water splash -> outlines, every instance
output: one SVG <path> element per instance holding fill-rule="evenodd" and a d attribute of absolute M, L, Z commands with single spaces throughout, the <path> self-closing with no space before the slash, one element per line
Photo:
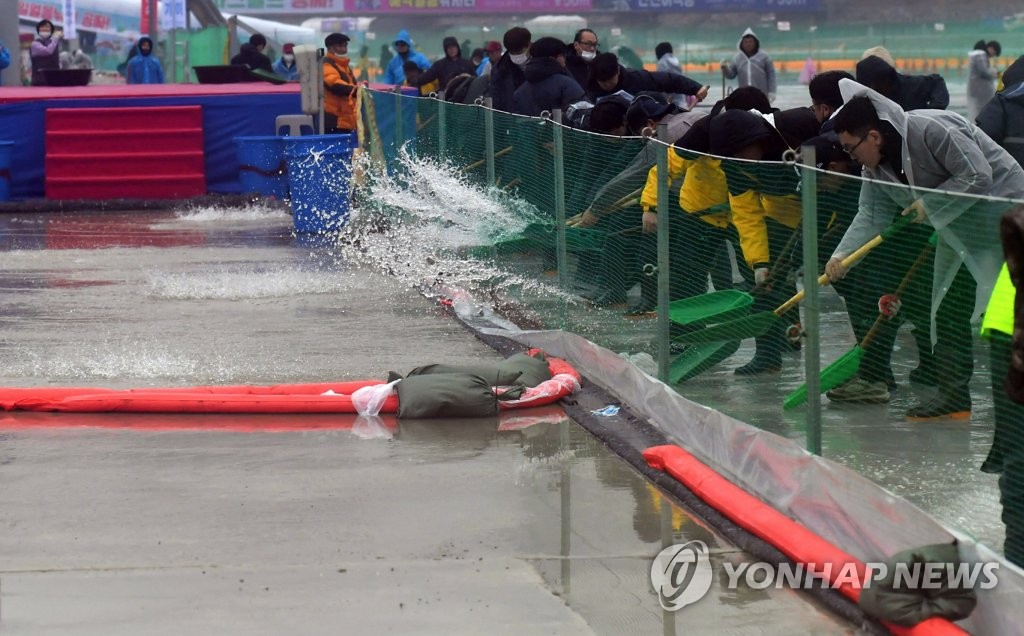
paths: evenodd
<path fill-rule="evenodd" d="M 361 266 L 374 268 L 411 285 L 434 281 L 491 293 L 502 290 L 572 302 L 576 298 L 532 274 L 517 272 L 505 264 L 468 256 L 468 248 L 493 245 L 497 241 L 519 235 L 530 224 L 552 224 L 535 207 L 496 188 L 483 188 L 472 183 L 456 166 L 428 158 L 410 156 L 403 147 L 399 154 L 398 168 L 392 175 L 365 162 L 355 166 L 355 172 L 365 175 L 365 181 L 355 194 L 359 206 L 341 238 L 341 249 L 346 260 Z"/>
<path fill-rule="evenodd" d="M 265 222 L 269 220 L 282 220 L 289 219 L 291 215 L 290 210 L 280 203 L 260 200 L 252 203 L 245 207 L 227 207 L 216 205 L 197 206 L 177 211 L 173 223 L 179 226 L 183 223 L 196 224 L 214 224 L 227 222 L 238 223 L 248 223 Z"/>
<path fill-rule="evenodd" d="M 277 298 L 319 294 L 343 293 L 352 282 L 345 277 L 329 271 L 310 271 L 299 268 L 284 268 L 269 270 L 251 268 L 185 274 L 153 273 L 147 281 L 148 295 L 156 298 L 174 300 L 206 299 L 237 300 L 260 298 Z"/>

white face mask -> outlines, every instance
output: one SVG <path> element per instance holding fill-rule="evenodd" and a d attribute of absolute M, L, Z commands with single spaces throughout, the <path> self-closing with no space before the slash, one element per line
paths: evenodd
<path fill-rule="evenodd" d="M 584 51 L 579 54 L 583 60 L 588 62 L 593 60 L 596 56 L 596 52 L 592 51 Z"/>
<path fill-rule="evenodd" d="M 282 57 L 285 63 L 287 64 L 291 64 L 295 58 L 294 59 L 294 55 L 286 54 L 285 53 Z"/>
<path fill-rule="evenodd" d="M 40 31 L 39 34 L 40 38 L 45 39 L 49 38 L 53 34 L 49 31 Z"/>
<path fill-rule="evenodd" d="M 510 54 L 510 60 L 515 64 L 519 66 L 524 66 L 529 59 L 528 53 L 524 53 L 520 54 Z"/>

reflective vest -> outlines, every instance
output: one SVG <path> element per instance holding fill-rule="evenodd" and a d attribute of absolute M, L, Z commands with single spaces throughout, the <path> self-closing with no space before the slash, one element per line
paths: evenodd
<path fill-rule="evenodd" d="M 982 337 L 990 337 L 992 331 L 997 331 L 1007 335 L 1012 335 L 1014 327 L 1014 306 L 1016 290 L 1005 262 L 992 292 L 982 323 L 981 332 Z"/>

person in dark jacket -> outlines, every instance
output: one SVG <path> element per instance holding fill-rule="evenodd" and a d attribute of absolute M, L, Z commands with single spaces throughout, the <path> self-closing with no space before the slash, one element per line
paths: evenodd
<path fill-rule="evenodd" d="M 976 120 L 977 125 L 990 137 L 1008 151 L 1018 163 L 1024 166 L 1024 56 L 1020 56 L 1003 74 L 1004 89 L 998 93 L 983 107 Z"/>
<path fill-rule="evenodd" d="M 821 126 L 820 131 L 822 135 L 832 131 L 834 124 L 832 117 L 842 106 L 844 102 L 839 87 L 839 79 L 855 79 L 846 71 L 833 70 L 819 73 L 812 78 L 808 86 L 809 93 L 812 103 L 811 109 Z"/>
<path fill-rule="evenodd" d="M 32 71 L 32 86 L 46 86 L 45 70 L 56 70 L 60 68 L 59 62 L 60 48 L 63 35 L 62 31 L 54 28 L 53 23 L 46 19 L 37 22 L 36 29 L 37 37 L 32 43 L 30 49 L 30 55 Z"/>
<path fill-rule="evenodd" d="M 558 38 L 545 37 L 534 42 L 531 47 L 531 58 L 524 68 L 524 83 L 515 91 L 513 99 L 513 112 L 523 115 L 538 116 L 543 112 L 558 109 L 565 111 L 569 105 L 584 98 L 583 88 L 575 81 L 565 67 L 565 46 Z"/>
<path fill-rule="evenodd" d="M 572 44 L 566 48 L 566 68 L 579 85 L 585 87 L 589 79 L 590 66 L 598 52 L 599 42 L 596 32 L 585 28 L 577 31 Z"/>
<path fill-rule="evenodd" d="M 245 66 L 252 70 L 263 70 L 269 73 L 273 73 L 273 66 L 271 60 L 263 52 L 267 45 L 267 39 L 261 34 L 257 33 L 250 36 L 248 43 L 242 45 L 239 53 L 231 59 L 231 64 Z"/>
<path fill-rule="evenodd" d="M 733 225 L 738 233 L 743 258 L 753 271 L 752 283 L 764 286 L 766 293 L 758 295 L 753 309 L 763 311 L 779 305 L 795 292 L 795 286 L 777 272 L 773 282 L 771 268 L 780 267 L 785 245 L 791 235 L 799 230 L 801 219 L 801 204 L 798 173 L 782 162 L 784 152 L 817 135 L 819 126 L 816 117 L 806 107 L 773 113 L 770 121 L 755 111 L 729 110 L 711 119 L 709 133 L 712 155 L 750 160 L 758 163 L 722 161 L 722 168 L 726 177 Z M 768 332 L 756 338 L 756 353 L 751 361 L 735 370 L 735 374 L 749 376 L 780 371 L 786 338 L 784 321 L 775 321 Z"/>
<path fill-rule="evenodd" d="M 506 50 L 490 72 L 490 94 L 492 101 L 492 107 L 497 110 L 508 112 L 513 109 L 513 96 L 515 92 L 525 81 L 523 70 L 529 58 L 529 51 L 532 35 L 525 27 L 513 27 L 504 34 L 503 43 Z"/>
<path fill-rule="evenodd" d="M 897 103 L 906 111 L 921 109 L 946 109 L 949 104 L 949 94 L 944 79 L 938 74 L 911 76 L 898 73 L 896 69 L 881 57 L 870 55 L 856 64 L 856 81 L 878 92 Z"/>
<path fill-rule="evenodd" d="M 456 38 L 450 36 L 444 38 L 443 45 L 445 56 L 435 62 L 424 72 L 419 81 L 420 85 L 429 83 L 435 80 L 439 80 L 440 86 L 445 87 L 452 79 L 461 74 L 467 74 L 475 76 L 475 67 L 470 61 L 463 58 L 461 54 L 461 49 Z"/>
<path fill-rule="evenodd" d="M 708 88 L 685 76 L 662 72 L 650 72 L 645 70 L 627 69 L 621 66 L 616 55 L 612 53 L 603 53 L 596 56 L 591 65 L 589 82 L 586 87 L 589 98 L 594 101 L 604 96 L 620 91 L 625 91 L 634 96 L 645 91 L 694 95 L 700 102 L 707 96 Z"/>

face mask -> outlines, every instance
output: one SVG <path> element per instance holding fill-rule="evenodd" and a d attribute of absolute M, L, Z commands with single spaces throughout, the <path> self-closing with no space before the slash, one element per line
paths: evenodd
<path fill-rule="evenodd" d="M 40 38 L 45 39 L 49 38 L 53 34 L 49 31 L 40 31 L 39 34 Z"/>
<path fill-rule="evenodd" d="M 295 58 L 294 59 L 294 55 L 286 54 L 282 56 L 285 63 L 287 64 L 291 64 Z"/>
<path fill-rule="evenodd" d="M 510 61 L 519 66 L 524 66 L 529 59 L 528 53 L 524 53 L 520 54 L 510 54 Z"/>
<path fill-rule="evenodd" d="M 596 56 L 596 52 L 592 51 L 583 51 L 580 55 L 584 61 L 588 62 L 593 60 Z"/>

